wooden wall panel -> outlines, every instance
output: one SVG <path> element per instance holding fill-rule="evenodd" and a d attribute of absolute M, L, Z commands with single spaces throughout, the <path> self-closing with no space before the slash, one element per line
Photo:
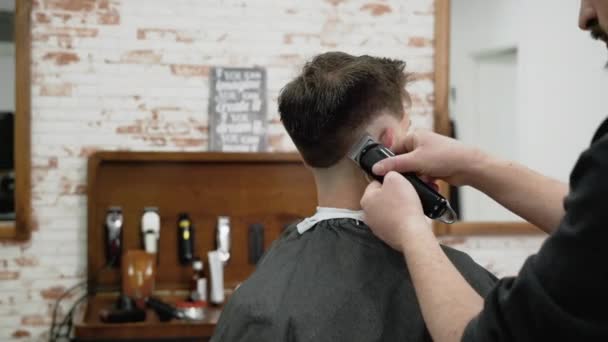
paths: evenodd
<path fill-rule="evenodd" d="M 215 233 L 218 216 L 229 216 L 231 220 L 232 236 L 232 249 L 231 258 L 225 269 L 225 281 L 228 286 L 242 282 L 255 268 L 248 261 L 248 226 L 255 223 L 262 223 L 265 227 L 266 249 L 283 230 L 286 225 L 296 220 L 313 214 L 316 206 L 316 190 L 312 175 L 294 154 L 230 154 L 208 153 L 172 153 L 103 152 L 93 155 L 89 165 L 89 230 L 88 245 L 89 285 L 104 289 L 115 289 L 119 282 L 119 268 L 109 268 L 96 275 L 95 270 L 102 269 L 106 260 L 104 219 L 107 207 L 122 206 L 124 217 L 123 250 L 142 248 L 140 221 L 144 207 L 158 207 L 161 218 L 161 231 L 157 281 L 157 289 L 187 288 L 191 273 L 191 267 L 180 265 L 177 252 L 177 222 L 179 213 L 188 212 L 195 226 L 196 251 L 206 263 L 207 251 L 215 249 Z"/>

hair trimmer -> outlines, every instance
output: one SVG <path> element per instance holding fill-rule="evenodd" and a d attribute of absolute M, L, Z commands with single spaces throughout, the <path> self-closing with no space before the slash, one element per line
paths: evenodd
<path fill-rule="evenodd" d="M 119 265 L 121 253 L 121 238 L 123 225 L 124 221 L 121 207 L 113 206 L 107 209 L 105 224 L 106 227 L 107 237 L 106 245 L 107 257 L 106 256 L 108 266 L 114 266 Z"/>
<path fill-rule="evenodd" d="M 142 216 L 141 221 L 141 229 L 143 238 L 143 242 L 144 250 L 149 253 L 156 254 L 158 251 L 158 245 L 160 234 L 161 223 L 160 216 L 156 207 L 146 207 Z"/>
<path fill-rule="evenodd" d="M 420 198 L 424 213 L 429 218 L 438 220 L 445 223 L 454 223 L 457 217 L 455 212 L 451 207 L 448 200 L 419 178 L 413 173 L 401 173 L 413 186 Z M 356 142 L 347 155 L 369 175 L 380 182 L 383 182 L 384 177 L 377 175 L 372 172 L 372 166 L 381 160 L 391 157 L 395 155 L 391 150 L 374 140 L 369 134 L 366 134 Z"/>

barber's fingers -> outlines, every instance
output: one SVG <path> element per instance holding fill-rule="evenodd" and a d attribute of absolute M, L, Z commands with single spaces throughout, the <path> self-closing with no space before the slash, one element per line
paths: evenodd
<path fill-rule="evenodd" d="M 393 151 L 397 154 L 401 154 L 414 151 L 418 144 L 420 137 L 421 132 L 423 134 L 420 130 L 417 129 L 413 131 L 409 133 L 408 133 L 404 139 L 403 143 L 399 144 L 395 146 Z"/>
<path fill-rule="evenodd" d="M 378 175 L 386 175 L 389 171 L 406 172 L 417 172 L 419 167 L 418 163 L 416 159 L 416 151 L 408 153 L 399 155 L 393 157 L 387 158 L 375 164 L 372 169 L 373 172 Z"/>
<path fill-rule="evenodd" d="M 403 142 L 403 143 L 395 147 L 394 151 L 397 155 L 397 156 L 385 159 L 375 164 L 372 170 L 375 174 L 384 175 L 390 171 L 405 172 L 417 172 L 419 167 L 415 156 L 416 150 L 421 133 L 417 130 L 407 134 Z"/>

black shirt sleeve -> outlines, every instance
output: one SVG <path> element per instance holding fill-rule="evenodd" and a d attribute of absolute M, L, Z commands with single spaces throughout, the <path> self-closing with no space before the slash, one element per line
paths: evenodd
<path fill-rule="evenodd" d="M 599 129 L 590 148 L 581 155 L 571 175 L 570 182 L 570 192 L 564 202 L 566 213 L 558 228 L 545 242 L 538 253 L 528 258 L 517 277 L 502 278 L 486 298 L 484 308 L 480 314 L 469 323 L 465 330 L 462 340 L 468 342 L 477 341 L 608 341 L 608 119 Z"/>

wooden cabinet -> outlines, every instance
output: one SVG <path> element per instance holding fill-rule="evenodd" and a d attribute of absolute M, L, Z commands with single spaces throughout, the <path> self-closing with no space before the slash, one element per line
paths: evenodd
<path fill-rule="evenodd" d="M 142 248 L 140 221 L 144 207 L 157 207 L 161 218 L 161 225 L 155 289 L 158 295 L 169 302 L 185 298 L 192 273 L 191 265 L 180 265 L 177 250 L 178 233 L 177 226 L 179 212 L 187 212 L 194 223 L 195 251 L 204 261 L 207 272 L 206 256 L 208 251 L 215 249 L 215 232 L 218 216 L 229 216 L 231 221 L 231 258 L 225 268 L 225 283 L 228 294 L 254 271 L 255 266 L 249 262 L 248 241 L 249 225 L 261 223 L 264 227 L 264 246 L 266 250 L 287 225 L 314 213 L 316 204 L 316 189 L 312 175 L 295 154 L 263 154 L 200 153 L 100 152 L 90 157 L 88 171 L 88 285 L 96 294 L 88 299 L 85 315 L 76 323 L 75 334 L 79 340 L 159 339 L 172 340 L 204 340 L 212 335 L 215 324 L 221 312 L 221 307 L 211 308 L 203 322 L 160 322 L 153 311 L 149 311 L 145 323 L 107 324 L 100 321 L 99 311 L 113 306 L 120 290 L 120 266 L 104 268 L 107 259 L 105 246 L 106 236 L 104 221 L 107 208 L 111 206 L 122 207 L 124 218 L 122 250 Z M 184 296 L 176 295 L 181 290 Z"/>

